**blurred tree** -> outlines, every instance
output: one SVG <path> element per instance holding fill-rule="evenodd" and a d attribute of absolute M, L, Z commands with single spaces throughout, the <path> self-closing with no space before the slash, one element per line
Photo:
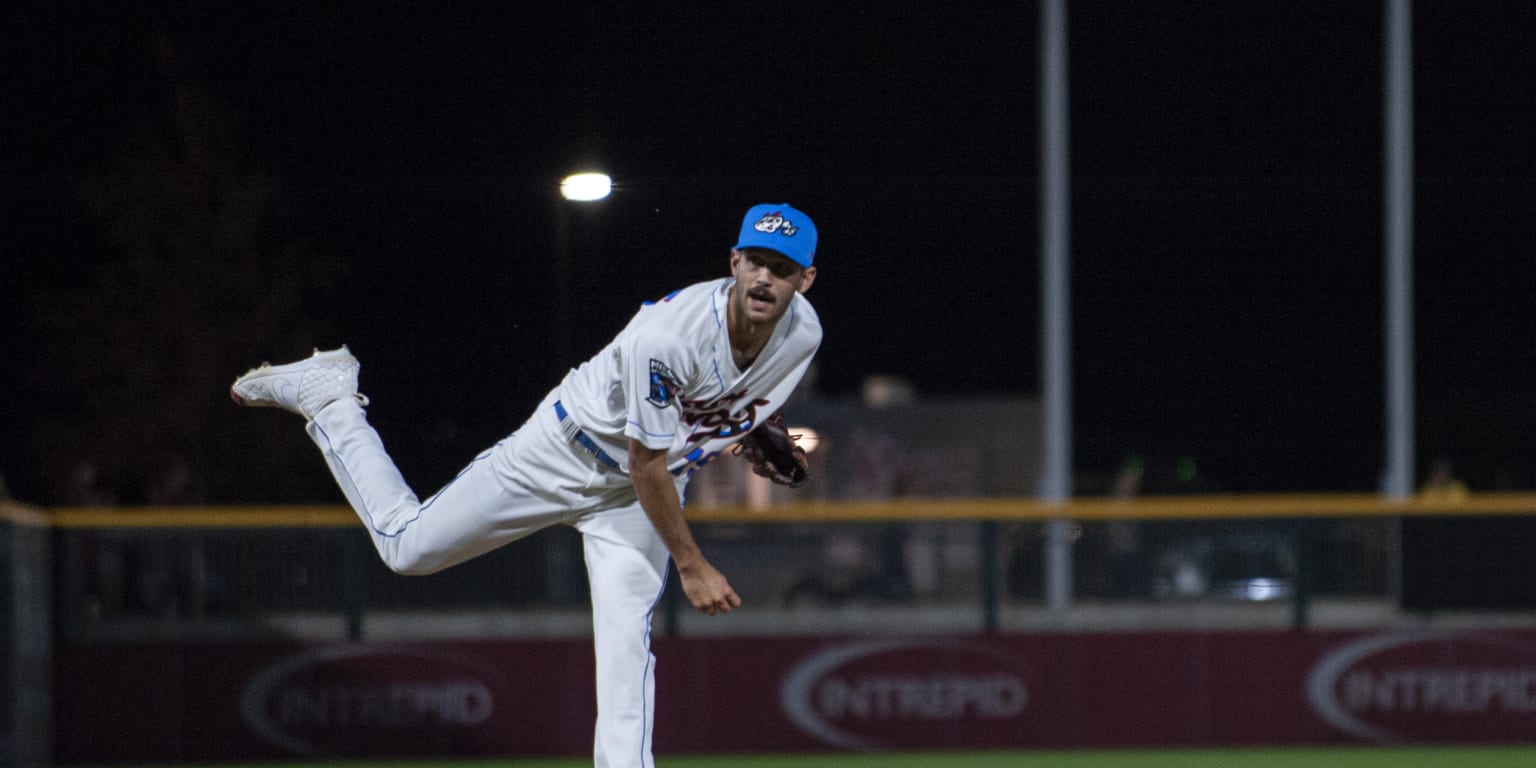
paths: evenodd
<path fill-rule="evenodd" d="M 293 232 L 282 210 L 283 184 L 251 163 L 241 151 L 237 115 L 183 67 L 174 45 L 162 36 L 153 43 L 163 98 L 133 125 L 116 156 L 79 186 L 80 199 L 101 228 L 103 258 L 89 279 L 44 298 L 43 357 L 29 379 L 36 394 L 55 404 L 38 428 L 43 472 L 61 489 L 75 464 L 90 460 L 123 502 L 143 501 L 166 472 L 190 471 L 188 501 L 290 501 L 316 497 L 327 481 L 300 429 L 276 429 L 258 414 L 236 411 L 226 394 L 229 382 L 263 355 L 291 354 L 328 339 L 306 307 L 323 306 L 342 264 Z M 274 339 L 292 345 L 272 350 Z"/>

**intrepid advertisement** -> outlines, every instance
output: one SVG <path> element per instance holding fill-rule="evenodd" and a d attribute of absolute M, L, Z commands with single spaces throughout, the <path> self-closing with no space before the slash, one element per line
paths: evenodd
<path fill-rule="evenodd" d="M 1536 645 L 1526 636 L 1437 633 L 1369 636 L 1335 647 L 1312 667 L 1306 688 L 1313 711 L 1338 730 L 1365 741 L 1391 743 L 1414 741 L 1469 741 L 1529 739 L 1536 734 Z"/>
<path fill-rule="evenodd" d="M 958 641 L 876 640 L 833 645 L 805 656 L 786 672 L 780 684 L 781 711 L 798 729 L 830 746 L 861 750 L 909 747 L 967 747 L 1004 745 L 1011 741 L 1009 734 L 1023 729 L 1029 686 L 1022 661 L 984 646 Z"/>
<path fill-rule="evenodd" d="M 475 657 L 442 650 L 365 646 L 313 649 L 282 658 L 262 668 L 246 680 L 240 692 L 240 713 L 243 724 L 264 743 L 295 755 L 326 753 L 365 754 L 373 750 L 401 753 L 420 750 L 425 744 L 440 749 L 458 742 L 473 741 L 476 730 L 491 720 L 496 710 L 496 690 L 511 690 L 495 668 Z"/>
<path fill-rule="evenodd" d="M 1522 742 L 1536 734 L 1536 632 L 1251 632 L 902 636 L 896 637 L 657 638 L 657 753 L 693 753 L 1440 742 Z M 320 645 L 255 644 L 95 646 L 64 649 L 57 666 L 55 763 L 90 764 L 301 758 L 581 755 L 590 750 L 594 712 L 589 639 Z"/>

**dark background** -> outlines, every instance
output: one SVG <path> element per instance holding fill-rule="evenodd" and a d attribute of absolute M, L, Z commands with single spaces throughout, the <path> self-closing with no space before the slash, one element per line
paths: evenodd
<path fill-rule="evenodd" d="M 16 496 L 43 504 L 80 500 L 68 477 L 88 458 L 117 502 L 166 500 L 153 487 L 169 466 L 188 466 L 195 480 L 182 499 L 218 502 L 334 499 L 334 489 L 291 416 L 235 410 L 224 393 L 233 376 L 266 358 L 280 362 L 346 341 L 360 357 L 373 418 L 411 482 L 431 488 L 520 421 L 566 367 L 603 345 L 643 300 L 722 274 L 742 211 L 754 203 L 788 201 L 813 215 L 822 234 L 813 299 L 826 329 L 816 386 L 827 397 L 855 396 L 868 374 L 906 376 L 923 398 L 1037 394 L 1039 378 L 1038 11 L 1034 3 L 772 5 L 533 2 L 374 12 L 343 4 L 11 9 L 7 19 L 0 292 L 8 318 L 0 343 L 0 468 Z M 1197 461 L 1196 491 L 1375 490 L 1382 463 L 1382 3 L 1178 2 L 1136 7 L 1110 2 L 1069 2 L 1076 467 L 1104 474 L 1130 454 L 1148 458 L 1150 490 L 1164 490 L 1156 468 Z M 1536 241 L 1536 4 L 1415 4 L 1415 332 L 1419 462 L 1448 455 L 1476 489 L 1530 488 L 1536 481 L 1536 338 L 1532 331 Z M 609 201 L 578 208 L 557 199 L 557 179 L 586 165 L 605 168 L 620 186 Z M 576 294 L 565 351 L 555 299 L 559 249 L 568 248 Z"/>

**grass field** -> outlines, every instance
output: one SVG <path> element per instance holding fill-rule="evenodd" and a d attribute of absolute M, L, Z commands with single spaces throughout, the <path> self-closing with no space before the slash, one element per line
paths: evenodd
<path fill-rule="evenodd" d="M 766 755 L 660 756 L 657 761 L 658 768 L 1125 768 L 1530 768 L 1536 765 L 1536 746 L 1502 747 L 1302 748 L 1270 749 L 1101 750 L 999 752 Z M 398 761 L 357 763 L 358 768 L 575 768 L 592 765 L 589 758 L 484 761 Z M 241 764 L 238 768 L 338 768 L 336 763 Z"/>

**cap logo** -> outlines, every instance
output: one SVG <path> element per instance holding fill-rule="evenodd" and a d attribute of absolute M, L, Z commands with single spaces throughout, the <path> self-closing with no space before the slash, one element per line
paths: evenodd
<path fill-rule="evenodd" d="M 798 227 L 782 216 L 781 212 L 774 211 L 766 214 L 754 224 L 754 230 L 768 234 L 780 234 L 793 237 L 798 231 Z"/>

